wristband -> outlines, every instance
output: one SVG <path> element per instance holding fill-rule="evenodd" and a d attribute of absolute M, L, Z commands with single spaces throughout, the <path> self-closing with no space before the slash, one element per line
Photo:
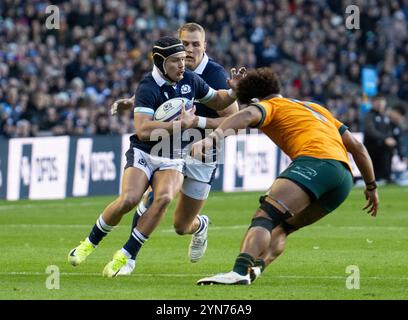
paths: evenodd
<path fill-rule="evenodd" d="M 229 96 L 233 99 L 237 99 L 237 96 L 235 91 L 231 89 L 227 90 Z"/>
<path fill-rule="evenodd" d="M 198 116 L 198 122 L 197 127 L 203 129 L 207 128 L 206 127 L 207 118 L 205 117 Z"/>
<path fill-rule="evenodd" d="M 376 185 L 375 179 L 374 181 L 367 183 L 366 184 L 366 189 L 369 191 L 375 190 L 377 187 L 377 183 Z"/>

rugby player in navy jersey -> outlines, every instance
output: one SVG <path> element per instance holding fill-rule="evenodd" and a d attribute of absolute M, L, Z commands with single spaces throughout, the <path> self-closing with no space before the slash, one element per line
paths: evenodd
<path fill-rule="evenodd" d="M 203 163 L 188 156 L 186 160 L 185 176 L 173 217 L 175 230 L 179 235 L 192 234 L 188 252 L 190 262 L 198 262 L 206 251 L 207 244 L 209 220 L 207 216 L 199 214 L 209 194 L 216 167 L 216 161 Z M 179 28 L 178 35 L 186 50 L 186 67 L 200 76 L 212 89 L 228 89 L 227 80 L 228 76 L 223 67 L 207 56 L 206 51 L 205 30 L 197 23 L 187 23 Z M 196 113 L 202 123 L 198 128 L 203 138 L 205 137 L 205 128 L 214 129 L 228 116 L 238 111 L 238 106 L 236 101 L 224 110 L 216 111 L 200 103 L 196 103 Z M 153 191 L 150 191 L 139 204 L 133 219 L 131 231 L 136 227 L 139 217 L 144 214 L 154 198 Z M 118 275 L 130 275 L 135 267 L 135 256 L 132 256 L 124 267 L 119 271 Z M 120 99 L 115 107 L 121 110 L 126 109 L 133 104 L 134 95 L 131 99 Z"/>
<path fill-rule="evenodd" d="M 127 262 L 130 257 L 135 256 L 143 244 L 158 225 L 165 212 L 168 205 L 181 188 L 184 179 L 183 170 L 185 159 L 181 156 L 183 147 L 190 141 L 181 141 L 180 151 L 171 145 L 167 153 L 165 148 L 157 148 L 166 139 L 171 143 L 173 134 L 179 134 L 186 129 L 198 127 L 200 123 L 199 117 L 194 114 L 194 109 L 187 111 L 183 109 L 179 118 L 169 122 L 154 121 L 153 116 L 156 109 L 164 102 L 175 97 L 182 97 L 204 103 L 209 107 L 218 110 L 224 109 L 233 103 L 236 99 L 233 89 L 246 72 L 242 67 L 237 73 L 234 68 L 231 72 L 232 77 L 228 82 L 230 90 L 214 90 L 197 75 L 193 72 L 185 69 L 186 50 L 180 40 L 173 37 L 163 37 L 155 42 L 153 49 L 153 56 L 154 64 L 153 71 L 145 76 L 140 83 L 136 92 L 134 115 L 135 133 L 130 139 L 130 148 L 126 153 L 127 162 L 124 171 L 121 192 L 118 198 L 109 204 L 98 218 L 89 235 L 80 245 L 70 251 L 68 257 L 69 262 L 75 266 L 81 264 L 95 249 L 100 242 L 120 221 L 123 216 L 138 204 L 150 184 L 154 191 L 154 199 L 146 214 L 141 217 L 124 247 L 119 251 L 115 253 L 113 260 L 104 267 L 103 276 L 114 277 Z M 152 140 L 152 136 L 159 128 L 169 134 L 160 141 Z"/>

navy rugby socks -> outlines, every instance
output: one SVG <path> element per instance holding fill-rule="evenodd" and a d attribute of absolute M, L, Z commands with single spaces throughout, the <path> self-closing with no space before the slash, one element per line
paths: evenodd
<path fill-rule="evenodd" d="M 254 260 L 252 256 L 248 254 L 244 253 L 240 253 L 236 259 L 233 269 L 233 271 L 243 276 L 247 275 L 249 271 L 249 268 L 254 266 Z"/>
<path fill-rule="evenodd" d="M 115 226 L 110 226 L 106 224 L 102 218 L 102 215 L 100 215 L 92 229 L 88 237 L 89 242 L 90 242 L 96 247 L 99 243 L 114 227 Z"/>

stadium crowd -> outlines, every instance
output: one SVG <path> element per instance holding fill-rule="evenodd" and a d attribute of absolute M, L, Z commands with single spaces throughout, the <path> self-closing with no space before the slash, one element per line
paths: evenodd
<path fill-rule="evenodd" d="M 51 1 L 60 9 L 59 29 L 46 29 L 46 8 L 52 2 L 44 0 L 5 0 L 0 2 L 0 136 L 17 137 L 48 135 L 74 135 L 117 134 L 134 132 L 131 111 L 114 118 L 109 115 L 109 106 L 118 98 L 131 96 L 143 74 L 151 70 L 151 41 L 162 35 L 174 34 L 181 23 L 193 21 L 199 23 L 206 29 L 208 46 L 207 53 L 227 69 L 234 66 L 258 67 L 271 65 L 281 76 L 284 95 L 296 98 L 308 99 L 319 102 L 328 107 L 339 120 L 350 126 L 352 130 L 361 130 L 360 108 L 365 103 L 359 86 L 362 66 L 369 65 L 375 67 L 379 75 L 379 93 L 408 100 L 408 0 L 380 0 L 352 1 L 360 8 L 360 29 L 348 30 L 345 26 L 345 8 L 351 1 L 320 0 L 312 1 L 289 0 L 285 1 L 237 0 L 224 1 L 178 0 L 89 0 Z"/>

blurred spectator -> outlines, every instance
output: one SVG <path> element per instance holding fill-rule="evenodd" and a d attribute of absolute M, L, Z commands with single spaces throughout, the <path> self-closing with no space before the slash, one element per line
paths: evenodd
<path fill-rule="evenodd" d="M 406 140 L 407 136 L 407 129 L 408 131 L 407 125 L 406 112 L 405 108 L 400 105 L 394 105 L 388 112 L 388 116 L 390 120 L 392 133 L 393 137 L 397 142 L 396 149 L 397 153 L 401 160 L 408 163 L 408 141 Z"/>
<path fill-rule="evenodd" d="M 23 120 L 19 120 L 16 125 L 16 129 L 14 137 L 30 137 L 30 124 L 28 120 L 22 119 Z"/>
<path fill-rule="evenodd" d="M 408 100 L 408 7 L 405 0 L 384 1 L 380 0 L 360 1 L 361 30 L 349 30 L 344 27 L 345 7 L 351 2 L 347 0 L 327 1 L 286 0 L 282 1 L 252 0 L 209 1 L 191 0 L 128 0 L 124 1 L 98 0 L 39 0 L 35 1 L 15 0 L 2 0 L 0 4 L 0 135 L 13 136 L 18 120 L 25 119 L 31 123 L 30 135 L 57 134 L 89 135 L 98 132 L 99 114 L 107 111 L 111 102 L 134 92 L 140 78 L 151 69 L 150 41 L 166 34 L 174 34 L 179 26 L 188 21 L 198 22 L 207 29 L 208 54 L 228 69 L 242 64 L 248 67 L 271 66 L 281 75 L 284 95 L 296 98 L 306 98 L 323 104 L 354 129 L 359 129 L 359 86 L 362 66 L 370 64 L 378 71 L 380 93 Z M 45 7 L 52 4 L 58 5 L 60 10 L 60 30 L 48 30 L 45 25 Z M 109 132 L 116 133 L 133 130 L 130 112 L 129 119 L 109 119 Z M 56 109 L 49 113 L 48 108 Z"/>
<path fill-rule="evenodd" d="M 384 96 L 375 96 L 372 101 L 372 109 L 365 115 L 364 132 L 364 143 L 369 153 L 372 160 L 377 181 L 391 182 L 391 170 L 393 151 L 397 144 L 397 141 L 393 138 L 392 129 L 389 118 L 385 115 L 386 105 L 386 100 Z"/>
<path fill-rule="evenodd" d="M 100 135 L 105 135 L 110 133 L 109 118 L 108 114 L 99 114 L 96 119 L 96 127 L 95 134 Z"/>
<path fill-rule="evenodd" d="M 392 178 L 395 183 L 402 185 L 408 185 L 408 131 L 406 115 L 406 110 L 400 105 L 396 105 L 388 111 L 388 115 L 390 119 L 391 123 L 393 137 L 397 142 L 397 146 L 393 153 L 397 154 L 393 157 L 393 167 Z"/>

